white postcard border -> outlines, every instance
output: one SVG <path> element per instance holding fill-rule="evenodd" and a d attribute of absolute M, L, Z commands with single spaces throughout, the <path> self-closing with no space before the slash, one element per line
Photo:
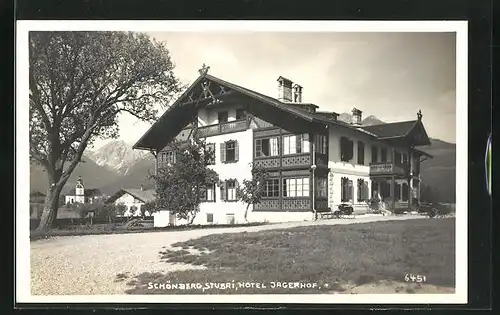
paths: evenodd
<path fill-rule="evenodd" d="M 16 303 L 255 303 L 336 304 L 340 303 L 401 304 L 460 304 L 467 303 L 467 205 L 468 191 L 467 187 L 468 165 L 467 149 L 468 137 L 468 97 L 467 93 L 468 81 L 467 75 L 468 55 L 467 21 L 133 21 L 119 20 L 115 21 L 49 20 L 19 20 L 16 25 L 16 76 L 15 80 L 16 92 L 16 184 L 16 260 L 15 267 Z M 283 294 L 249 295 L 98 295 L 32 296 L 30 292 L 29 190 L 29 140 L 28 112 L 29 108 L 28 59 L 28 32 L 33 30 L 46 31 L 116 31 L 217 32 L 398 32 L 457 32 L 456 59 L 456 226 L 456 286 L 454 294 L 385 294 L 335 295 L 313 294 L 287 295 Z"/>

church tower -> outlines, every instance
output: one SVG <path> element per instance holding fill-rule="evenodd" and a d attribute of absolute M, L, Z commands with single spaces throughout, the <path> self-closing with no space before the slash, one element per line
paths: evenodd
<path fill-rule="evenodd" d="M 80 176 L 79 177 L 76 184 L 75 191 L 75 202 L 81 203 L 85 203 L 84 190 L 84 185 L 83 181 Z"/>

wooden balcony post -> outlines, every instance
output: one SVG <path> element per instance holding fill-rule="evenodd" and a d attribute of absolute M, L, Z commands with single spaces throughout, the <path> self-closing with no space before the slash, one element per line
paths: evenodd
<path fill-rule="evenodd" d="M 392 210 L 396 209 L 395 208 L 395 176 L 393 175 L 391 179 L 390 185 L 390 189 L 391 205 Z"/>

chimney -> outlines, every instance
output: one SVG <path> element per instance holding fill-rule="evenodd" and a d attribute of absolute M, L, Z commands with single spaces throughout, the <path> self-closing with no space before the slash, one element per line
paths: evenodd
<path fill-rule="evenodd" d="M 351 123 L 355 125 L 361 125 L 362 117 L 362 111 L 356 108 L 353 108 L 352 111 L 352 121 Z"/>
<path fill-rule="evenodd" d="M 298 103 L 302 102 L 302 86 L 298 85 L 299 84 L 295 84 L 293 85 L 294 91 L 294 102 Z"/>
<path fill-rule="evenodd" d="M 281 76 L 277 79 L 278 83 L 278 100 L 282 102 L 292 102 L 292 81 Z"/>

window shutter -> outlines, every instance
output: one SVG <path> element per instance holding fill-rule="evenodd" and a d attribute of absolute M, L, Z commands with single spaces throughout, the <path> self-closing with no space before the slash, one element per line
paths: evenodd
<path fill-rule="evenodd" d="M 238 161 L 239 159 L 239 144 L 236 140 L 234 143 L 235 149 L 235 161 Z"/>
<path fill-rule="evenodd" d="M 227 197 L 226 190 L 226 181 L 223 181 L 220 188 L 221 196 L 221 201 L 226 201 L 226 195 Z"/>
<path fill-rule="evenodd" d="M 224 142 L 222 143 L 220 143 L 220 149 L 221 155 L 220 153 L 221 158 L 221 162 L 226 162 L 226 143 Z"/>
<path fill-rule="evenodd" d="M 340 157 L 341 161 L 345 160 L 343 159 L 345 152 L 344 152 L 345 150 L 344 143 L 344 139 L 342 136 L 340 139 Z"/>
<path fill-rule="evenodd" d="M 348 199 L 352 199 L 353 201 L 353 187 L 352 180 L 348 180 L 348 188 L 349 186 L 348 193 Z"/>

